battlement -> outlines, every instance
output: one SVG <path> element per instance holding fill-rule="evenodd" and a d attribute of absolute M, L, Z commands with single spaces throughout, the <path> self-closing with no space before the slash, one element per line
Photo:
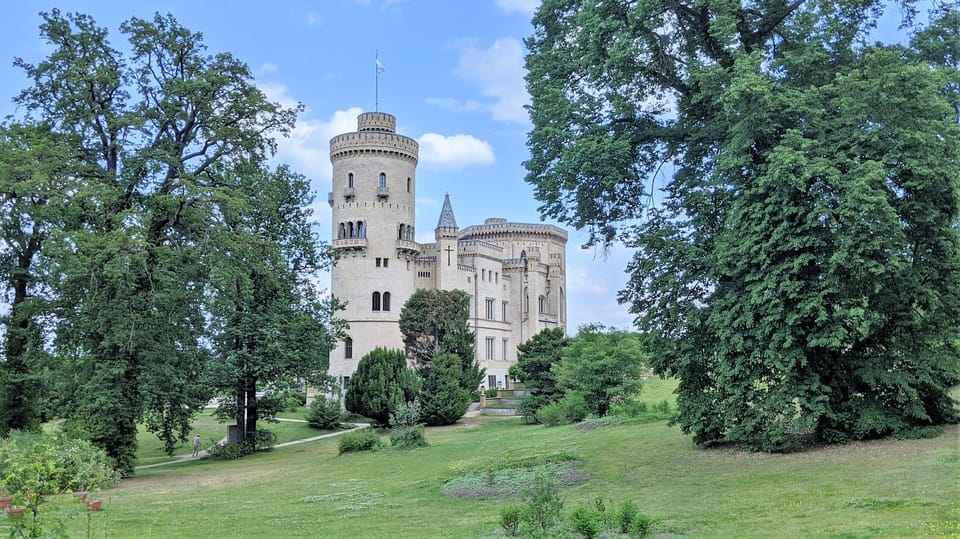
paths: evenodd
<path fill-rule="evenodd" d="M 409 160 L 416 164 L 418 160 L 419 145 L 415 140 L 408 137 L 390 132 L 370 130 L 360 132 L 346 133 L 333 137 L 330 141 L 330 156 L 331 162 L 346 157 L 385 155 Z"/>
<path fill-rule="evenodd" d="M 485 237 L 503 237 L 507 235 L 517 234 L 547 236 L 564 243 L 567 241 L 568 236 L 566 231 L 554 225 L 529 223 L 511 223 L 501 218 L 487 218 L 483 225 L 474 225 L 466 227 L 460 230 L 460 239 L 477 239 Z"/>
<path fill-rule="evenodd" d="M 392 133 L 396 132 L 396 118 L 392 115 L 381 112 L 369 112 L 358 115 L 358 131 L 362 132 L 367 131 L 384 131 Z"/>

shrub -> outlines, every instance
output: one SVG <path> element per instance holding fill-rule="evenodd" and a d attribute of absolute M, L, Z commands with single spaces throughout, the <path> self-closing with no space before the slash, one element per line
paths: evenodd
<path fill-rule="evenodd" d="M 581 394 L 574 392 L 566 394 L 560 402 L 560 406 L 566 421 L 574 423 L 582 421 L 586 418 L 590 411 L 585 399 Z"/>
<path fill-rule="evenodd" d="M 501 525 L 510 536 L 514 536 L 518 535 L 520 523 L 524 512 L 522 507 L 518 505 L 512 505 L 501 508 L 500 513 L 500 519 Z"/>
<path fill-rule="evenodd" d="M 390 350 L 378 347 L 360 359 L 356 371 L 350 379 L 344 401 L 346 409 L 369 418 L 380 425 L 386 425 L 389 420 L 389 415 L 399 404 L 415 400 L 420 388 L 420 381 L 415 372 L 407 366 L 406 353 L 401 349 Z"/>
<path fill-rule="evenodd" d="M 382 447 L 382 443 L 378 434 L 373 429 L 363 429 L 343 434 L 340 438 L 338 448 L 340 454 L 351 452 L 356 452 L 370 450 L 374 450 Z"/>
<path fill-rule="evenodd" d="M 563 425 L 568 423 L 562 407 L 560 403 L 552 403 L 541 407 L 537 413 L 537 418 L 539 422 L 549 427 L 554 426 Z"/>
<path fill-rule="evenodd" d="M 649 406 L 647 402 L 643 401 L 638 401 L 631 399 L 619 399 L 611 405 L 610 415 L 626 418 L 635 418 L 643 416 L 649 413 Z"/>
<path fill-rule="evenodd" d="M 560 519 L 563 507 L 563 501 L 560 495 L 558 484 L 551 478 L 544 476 L 539 476 L 533 487 L 526 491 L 523 497 L 525 504 L 522 521 L 528 533 L 535 536 L 544 536 Z"/>
<path fill-rule="evenodd" d="M 574 531 L 588 539 L 594 538 L 601 530 L 601 521 L 596 512 L 580 504 L 571 514 L 570 519 Z"/>
<path fill-rule="evenodd" d="M 421 409 L 419 399 L 415 399 L 411 402 L 407 402 L 399 404 L 390 415 L 389 420 L 391 427 L 397 428 L 402 427 L 412 427 L 420 425 Z"/>
<path fill-rule="evenodd" d="M 52 494 L 75 491 L 95 490 L 116 484 L 120 477 L 113 468 L 110 459 L 103 450 L 95 447 L 89 441 L 70 438 L 62 434 L 48 435 L 13 431 L 8 438 L 0 440 L 0 485 L 12 494 L 33 492 L 38 495 Z M 52 463 L 56 465 L 36 467 L 36 463 Z"/>
<path fill-rule="evenodd" d="M 276 443 L 276 434 L 269 430 L 263 429 L 259 429 L 255 431 L 254 440 L 254 451 L 271 451 Z"/>
<path fill-rule="evenodd" d="M 253 453 L 257 451 L 271 451 L 276 442 L 276 435 L 271 431 L 264 429 L 258 429 L 255 433 L 253 439 L 249 439 L 237 442 L 222 445 L 216 444 L 207 450 L 208 457 L 217 460 L 234 460 Z"/>
<path fill-rule="evenodd" d="M 341 427 L 341 405 L 339 401 L 318 398 L 314 400 L 309 409 L 306 418 L 310 427 L 325 430 L 334 430 Z"/>
<path fill-rule="evenodd" d="M 427 446 L 428 444 L 425 438 L 425 431 L 423 426 L 418 425 L 407 427 L 396 427 L 392 429 L 390 434 L 391 446 L 403 449 L 413 449 Z"/>
<path fill-rule="evenodd" d="M 485 397 L 490 398 L 494 398 L 498 396 L 498 390 L 495 388 L 489 388 L 484 391 L 484 393 Z"/>
<path fill-rule="evenodd" d="M 630 533 L 642 537 L 646 537 L 651 532 L 656 521 L 651 517 L 641 514 L 637 514 L 634 519 L 631 526 Z"/>
<path fill-rule="evenodd" d="M 453 424 L 465 414 L 470 404 L 473 400 L 475 388 L 466 388 L 462 386 L 464 378 L 462 359 L 455 354 L 442 352 L 435 355 L 428 366 L 421 368 L 419 372 L 422 379 L 422 386 L 419 399 L 421 404 L 423 421 L 428 425 L 446 425 Z"/>

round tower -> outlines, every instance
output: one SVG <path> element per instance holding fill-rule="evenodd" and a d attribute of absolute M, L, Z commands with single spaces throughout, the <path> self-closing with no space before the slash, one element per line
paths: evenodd
<path fill-rule="evenodd" d="M 415 241 L 415 176 L 418 159 L 418 142 L 396 133 L 396 117 L 379 111 L 359 114 L 357 131 L 336 136 L 330 140 L 330 157 L 332 165 L 332 190 L 327 198 L 332 210 L 333 247 L 341 253 L 331 272 L 331 293 L 347 307 L 336 315 L 349 323 L 348 338 L 331 352 L 329 373 L 342 381 L 353 373 L 359 360 L 376 346 L 403 347 L 399 324 L 399 310 L 414 291 L 414 258 L 419 250 Z"/>

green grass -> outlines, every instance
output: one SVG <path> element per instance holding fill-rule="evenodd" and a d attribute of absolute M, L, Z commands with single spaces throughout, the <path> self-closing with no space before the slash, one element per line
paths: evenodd
<path fill-rule="evenodd" d="M 487 477 L 524 481 L 523 465 L 549 465 L 559 454 L 588 478 L 562 491 L 567 510 L 603 497 L 609 507 L 629 499 L 659 522 L 660 530 L 682 537 L 957 537 L 960 532 L 960 452 L 957 426 L 948 426 L 944 435 L 936 439 L 901 441 L 891 439 L 815 449 L 784 455 L 746 453 L 731 449 L 701 450 L 666 422 L 613 424 L 590 430 L 522 425 L 519 419 L 478 417 L 456 426 L 427 430 L 428 447 L 412 451 L 387 450 L 338 455 L 336 438 L 261 453 L 236 461 L 191 461 L 145 471 L 100 494 L 106 510 L 91 516 L 92 535 L 103 537 L 503 537 L 498 525 L 499 510 L 516 499 L 459 499 L 442 495 L 444 485 L 482 481 Z M 86 516 L 64 515 L 73 537 L 87 535 Z M 646 399 L 664 401 L 672 389 L 649 380 Z"/>

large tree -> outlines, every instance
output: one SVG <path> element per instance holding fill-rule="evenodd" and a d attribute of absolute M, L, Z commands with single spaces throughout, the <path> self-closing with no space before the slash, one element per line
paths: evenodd
<path fill-rule="evenodd" d="M 630 304 L 640 329 L 654 336 L 653 364 L 660 374 L 679 377 L 679 425 L 699 443 L 733 441 L 764 449 L 787 449 L 803 435 L 822 440 L 842 440 L 911 432 L 955 417 L 947 388 L 958 380 L 955 336 L 960 326 L 960 155 L 957 2 L 936 3 L 927 27 L 920 27 L 911 1 L 902 4 L 910 46 L 871 44 L 869 35 L 886 3 L 880 0 L 715 2 L 546 0 L 537 12 L 527 60 L 529 89 L 532 94 L 529 175 L 544 214 L 589 231 L 592 244 L 622 241 L 637 250 L 621 300 Z"/>
<path fill-rule="evenodd" d="M 562 360 L 552 368 L 558 389 L 565 393 L 576 393 L 583 397 L 591 413 L 601 416 L 606 415 L 613 401 L 630 399 L 639 394 L 642 386 L 642 377 L 647 372 L 649 360 L 641 345 L 641 339 L 638 334 L 597 325 L 587 325 L 580 328 L 577 335 L 561 350 Z"/>
<path fill-rule="evenodd" d="M 132 474 L 138 422 L 142 420 L 170 446 L 175 439 L 185 439 L 191 415 L 207 400 L 200 382 L 207 351 L 201 338 L 205 323 L 203 307 L 209 268 L 204 263 L 204 251 L 210 248 L 208 229 L 215 207 L 210 200 L 220 184 L 216 172 L 240 161 L 262 162 L 276 149 L 272 136 L 290 131 L 297 113 L 270 102 L 254 85 L 248 68 L 229 54 L 207 54 L 200 34 L 190 32 L 169 16 L 156 15 L 152 20 L 133 18 L 121 25 L 131 52 L 127 56 L 110 45 L 107 32 L 87 16 L 54 11 L 42 14 L 41 32 L 52 52 L 38 64 L 15 60 L 33 83 L 16 98 L 31 120 L 45 123 L 72 142 L 80 163 L 71 176 L 71 204 L 64 231 L 53 240 L 52 252 L 59 262 L 57 345 L 72 373 L 77 396 L 71 411 L 95 443 L 107 450 L 123 473 Z"/>
<path fill-rule="evenodd" d="M 312 196 L 306 179 L 283 166 L 274 171 L 252 163 L 243 163 L 234 170 L 219 173 L 220 185 L 215 201 L 217 219 L 210 229 L 210 242 L 217 247 L 209 250 L 207 262 L 211 269 L 209 307 L 216 358 L 210 381 L 223 396 L 223 413 L 234 418 L 243 440 L 255 440 L 258 419 L 271 419 L 275 410 L 263 406 L 257 391 L 268 388 L 285 389 L 307 381 L 313 387 L 324 387 L 330 347 L 342 333 L 342 323 L 333 318 L 335 307 L 331 300 L 320 300 L 315 287 L 316 274 L 329 266 L 329 259 L 310 222 Z"/>
<path fill-rule="evenodd" d="M 68 198 L 66 186 L 74 153 L 66 141 L 52 133 L 47 125 L 25 125 L 11 124 L 0 127 L 0 281 L 5 299 L 9 305 L 9 313 L 0 321 L 3 325 L 3 356 L 0 362 L 0 437 L 12 429 L 26 430 L 39 428 L 38 396 L 40 392 L 39 359 L 45 355 L 43 321 L 50 315 L 50 259 L 43 256 L 44 241 L 62 225 L 62 212 Z"/>
<path fill-rule="evenodd" d="M 563 328 L 549 328 L 541 331 L 525 342 L 518 346 L 518 362 L 510 367 L 509 373 L 512 378 L 521 382 L 530 394 L 522 403 L 521 411 L 526 421 L 535 422 L 537 411 L 543 406 L 560 399 L 562 392 L 558 387 L 554 366 L 560 364 L 564 350 L 570 343 L 570 339 L 566 336 Z"/>
<path fill-rule="evenodd" d="M 441 353 L 453 353 L 461 359 L 461 370 L 460 387 L 471 392 L 476 391 L 483 377 L 483 372 L 475 358 L 475 345 L 476 333 L 469 328 L 470 296 L 461 290 L 435 290 L 421 289 L 414 292 L 401 309 L 399 324 L 408 358 L 424 378 L 428 377 L 432 358 Z"/>

